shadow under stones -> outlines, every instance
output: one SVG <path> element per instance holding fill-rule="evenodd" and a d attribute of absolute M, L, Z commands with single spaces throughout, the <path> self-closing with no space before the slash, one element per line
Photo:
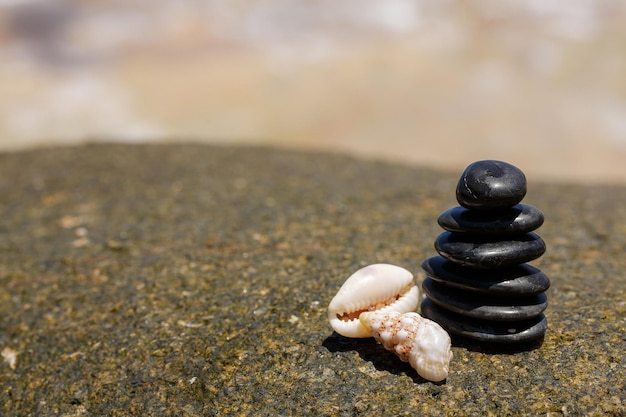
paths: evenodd
<path fill-rule="evenodd" d="M 378 371 L 383 371 L 398 375 L 405 375 L 411 378 L 415 384 L 421 384 L 429 382 L 438 385 L 443 385 L 447 381 L 435 382 L 429 381 L 423 378 L 407 363 L 400 360 L 393 352 L 389 352 L 373 338 L 348 338 L 334 332 L 324 340 L 322 344 L 330 353 L 356 351 L 364 361 L 371 362 Z"/>

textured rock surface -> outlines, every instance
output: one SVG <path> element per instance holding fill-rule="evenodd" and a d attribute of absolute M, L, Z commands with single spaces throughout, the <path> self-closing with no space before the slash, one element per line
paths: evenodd
<path fill-rule="evenodd" d="M 435 218 L 452 204 L 457 176 L 335 156 L 257 149 L 190 146 L 138 146 L 104 145 L 0 155 L 0 415 L 187 415 L 493 415 L 623 415 L 626 411 L 626 276 L 625 189 L 534 184 L 524 200 L 543 210 L 546 220 L 540 234 L 549 246 L 546 255 L 534 262 L 552 281 L 546 315 L 550 324 L 543 345 L 531 351 L 485 351 L 471 344 L 456 345 L 448 379 L 443 385 L 423 381 L 414 370 L 371 339 L 353 340 L 333 334 L 326 318 L 326 306 L 348 275 L 361 267 L 379 261 L 403 265 L 423 280 L 420 263 L 433 254 L 432 243 L 440 231 Z"/>

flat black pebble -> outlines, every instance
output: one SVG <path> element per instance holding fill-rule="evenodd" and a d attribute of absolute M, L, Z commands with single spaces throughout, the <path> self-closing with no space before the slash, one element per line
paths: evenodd
<path fill-rule="evenodd" d="M 421 311 L 423 316 L 436 322 L 442 326 L 450 334 L 462 336 L 467 338 L 489 343 L 502 343 L 506 344 L 530 342 L 539 339 L 544 335 L 547 328 L 547 321 L 544 315 L 542 314 L 532 319 L 516 322 L 498 322 L 475 319 L 450 312 L 438 306 L 431 300 L 427 298 L 421 303 Z"/>
<path fill-rule="evenodd" d="M 430 278 L 426 278 L 422 283 L 422 287 L 425 293 L 433 302 L 450 311 L 466 316 L 480 319 L 498 321 L 517 321 L 530 319 L 539 315 L 547 308 L 547 298 L 545 294 L 513 298 L 507 298 L 470 294 L 463 290 L 453 289 L 440 284 Z"/>
<path fill-rule="evenodd" d="M 435 256 L 423 261 L 422 267 L 426 274 L 434 280 L 444 285 L 469 291 L 500 296 L 523 296 L 540 294 L 548 289 L 550 285 L 549 278 L 538 269 L 528 264 L 523 264 L 492 270 L 464 268 L 440 256 Z"/>
<path fill-rule="evenodd" d="M 519 264 L 530 261 L 539 257 L 545 252 L 546 248 L 544 241 L 533 232 L 508 237 L 502 241 L 502 236 L 494 235 L 481 235 L 462 233 L 444 232 L 438 236 L 435 242 L 435 248 L 440 255 L 460 265 L 486 269 L 503 267 L 508 265 Z"/>
<path fill-rule="evenodd" d="M 520 203 L 510 208 L 491 211 L 484 211 L 472 210 L 461 207 L 456 207 L 446 210 L 439 216 L 438 221 L 439 225 L 446 230 L 454 232 L 468 232 L 494 234 L 517 233 L 526 233 L 534 230 L 540 227 L 544 221 L 543 213 L 538 209 L 532 206 Z"/>
<path fill-rule="evenodd" d="M 508 163 L 494 160 L 476 161 L 469 165 L 462 174 L 457 186 L 456 193 L 457 200 L 461 206 L 472 209 L 483 209 L 487 210 L 510 207 L 520 202 L 526 194 L 526 179 L 524 173 L 516 167 Z"/>

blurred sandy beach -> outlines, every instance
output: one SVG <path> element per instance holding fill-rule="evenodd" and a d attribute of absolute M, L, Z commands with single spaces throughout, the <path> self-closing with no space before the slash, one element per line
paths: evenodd
<path fill-rule="evenodd" d="M 621 1 L 561 0 L 550 1 L 528 0 L 436 1 L 432 0 L 342 1 L 157 0 L 0 0 L 0 152 L 95 141 L 152 142 L 199 142 L 227 144 L 256 144 L 336 152 L 458 171 L 476 159 L 503 159 L 522 168 L 530 179 L 569 182 L 626 184 L 626 3 Z"/>

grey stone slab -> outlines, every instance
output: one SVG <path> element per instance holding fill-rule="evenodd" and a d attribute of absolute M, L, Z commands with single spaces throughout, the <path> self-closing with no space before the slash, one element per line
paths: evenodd
<path fill-rule="evenodd" d="M 449 377 L 441 385 L 422 380 L 413 369 L 371 339 L 351 340 L 334 334 L 327 320 L 327 305 L 347 277 L 365 264 L 384 262 L 403 266 L 418 275 L 423 260 L 436 254 L 431 244 L 440 230 L 436 220 L 441 211 L 453 204 L 457 174 L 331 155 L 252 147 L 106 144 L 0 154 L 0 353 L 0 416 L 254 415 L 457 415 L 543 415 L 550 413 L 624 415 L 623 319 L 626 315 L 626 235 L 621 233 L 626 215 L 626 187 L 531 183 L 525 199 L 543 210 L 547 220 L 541 230 L 550 250 L 535 263 L 552 281 L 546 318 L 550 322 L 542 344 L 533 350 L 493 354 L 475 346 L 454 345 Z"/>

